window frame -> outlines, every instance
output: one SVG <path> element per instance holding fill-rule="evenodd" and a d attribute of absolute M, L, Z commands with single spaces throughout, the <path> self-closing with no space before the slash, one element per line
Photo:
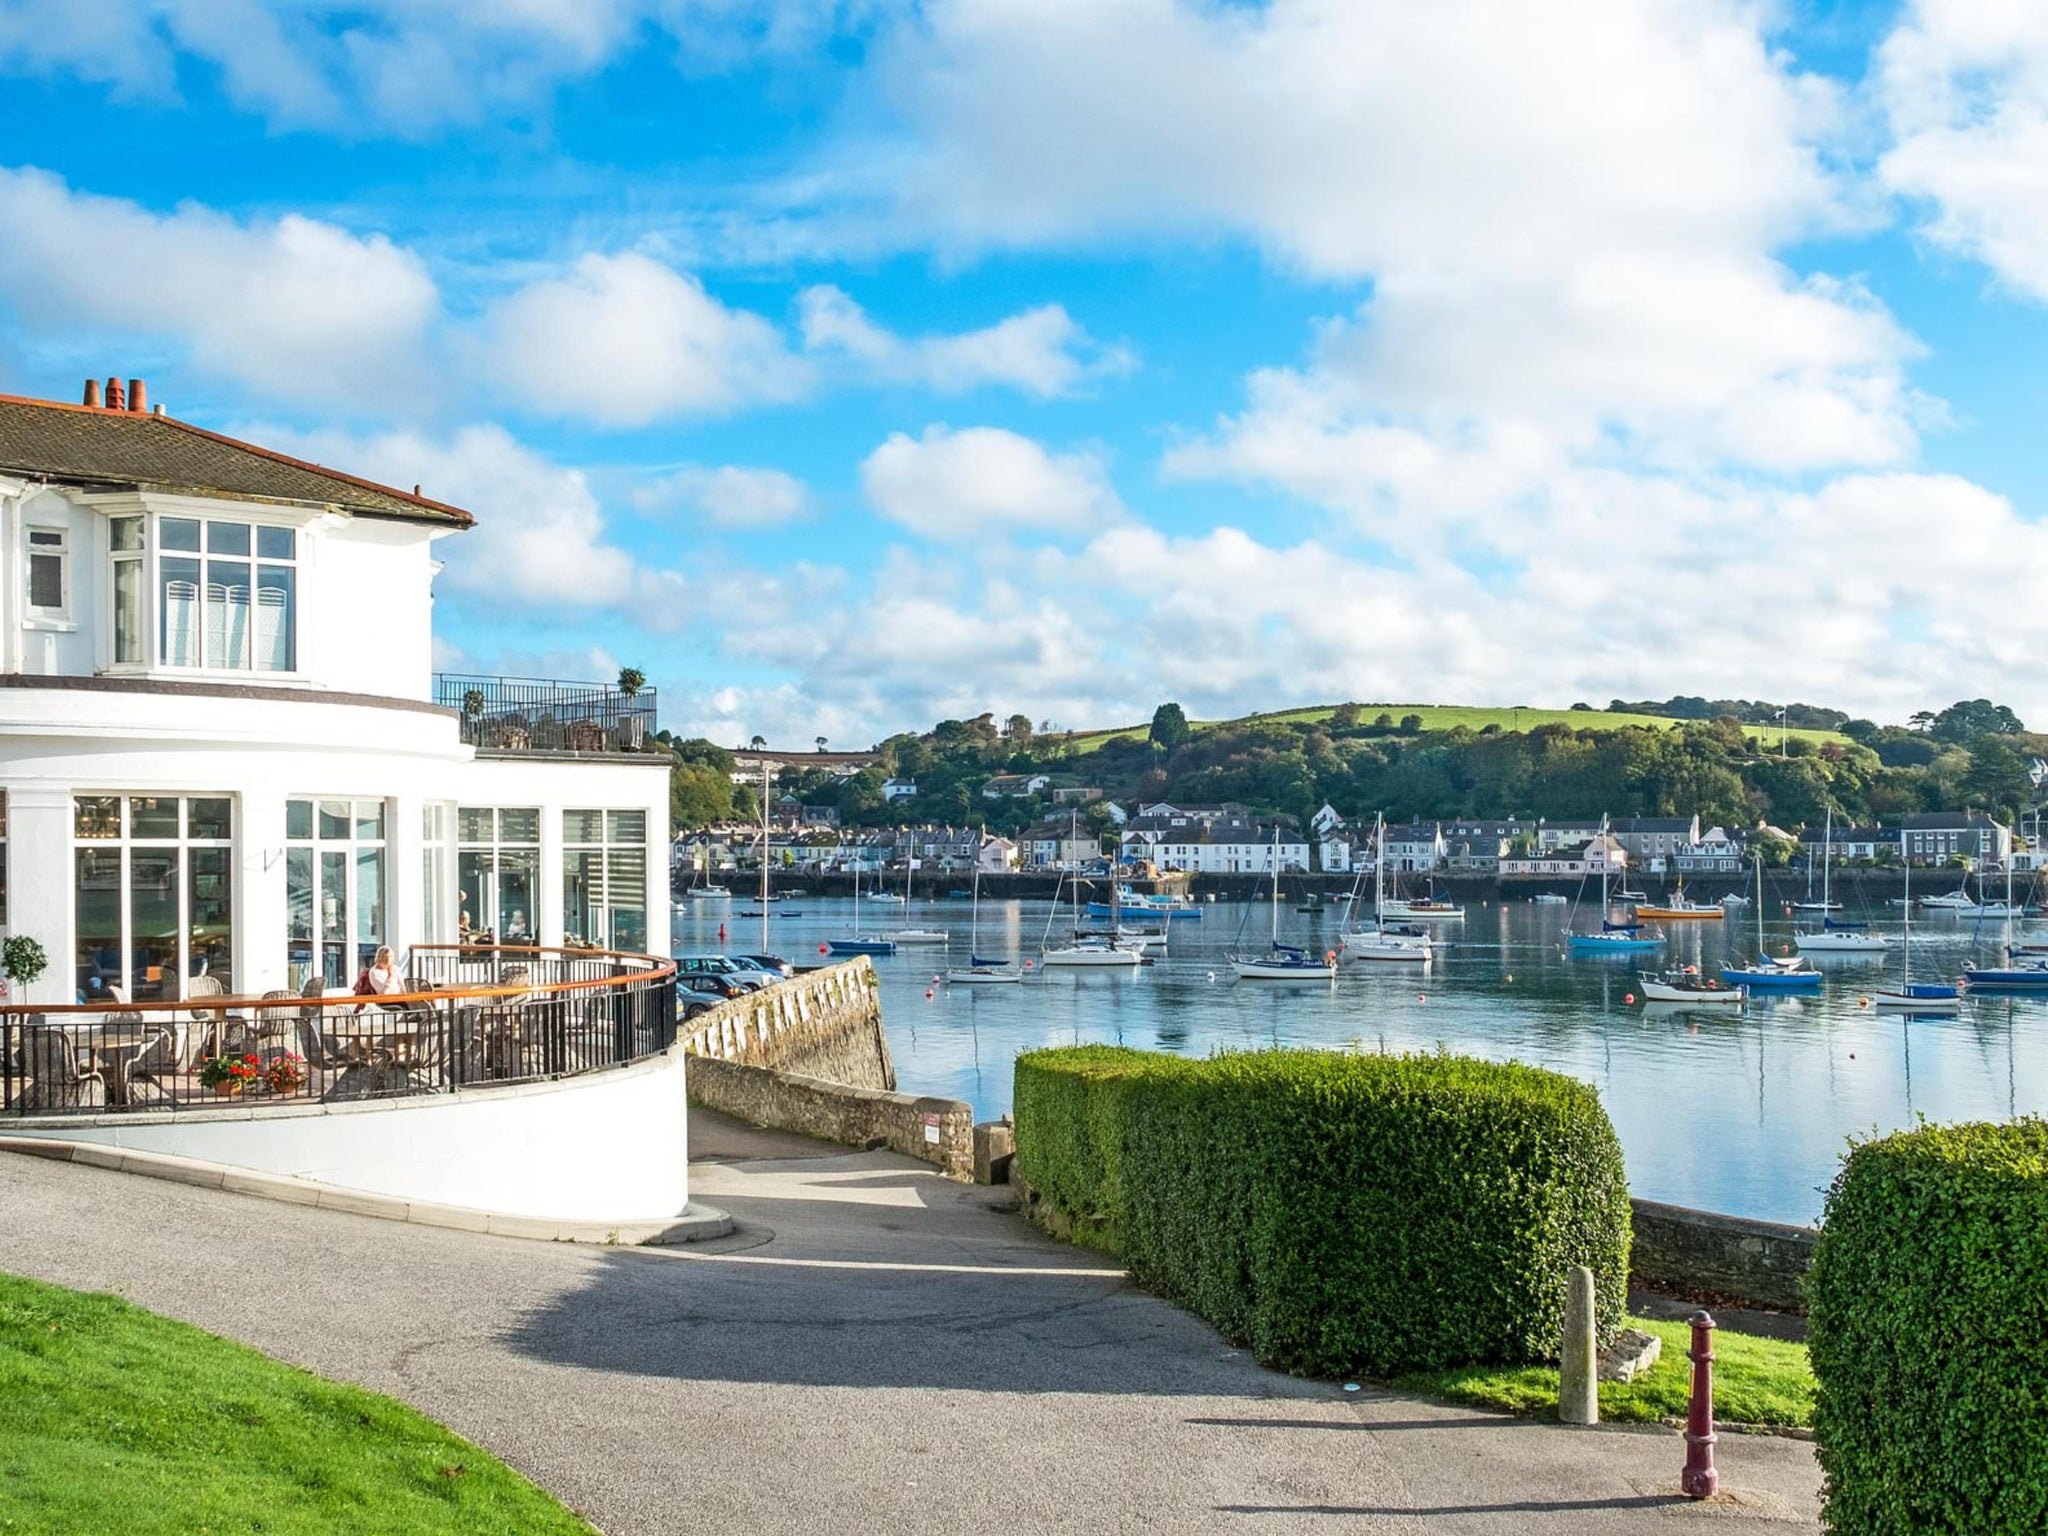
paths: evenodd
<path fill-rule="evenodd" d="M 296 793 L 286 798 L 285 861 L 286 865 L 285 974 L 295 989 L 302 988 L 316 969 L 330 986 L 347 986 L 373 961 L 377 947 L 403 948 L 391 939 L 395 803 L 383 796 Z M 293 853 L 306 854 L 309 937 L 302 941 L 293 931 Z M 373 853 L 378 888 L 367 894 L 363 874 L 365 853 Z M 327 932 L 324 902 L 334 896 L 340 927 L 338 936 Z M 293 809 L 307 806 L 306 835 L 291 831 Z M 344 961 L 339 974 L 331 973 L 326 963 L 329 947 L 339 946 Z M 342 807 L 343 832 L 337 834 L 326 830 L 334 806 Z M 330 889 L 326 860 L 338 857 L 339 890 Z M 374 807 L 378 832 L 366 835 L 362 827 L 367 809 Z M 309 947 L 304 971 L 299 970 L 293 948 L 303 942 Z M 366 925 L 377 929 L 372 936 L 363 935 Z M 372 909 L 378 921 L 369 924 Z"/>
<path fill-rule="evenodd" d="M 203 875 L 223 882 L 219 899 L 225 906 L 227 986 L 245 963 L 236 908 L 242 807 L 237 793 L 74 788 L 70 796 L 68 903 L 73 927 L 71 960 L 75 988 L 82 997 L 85 960 L 79 950 L 87 938 L 79 918 L 80 887 L 79 854 L 92 849 L 115 855 L 118 965 L 115 983 L 124 987 L 129 1002 L 158 1001 L 173 1007 L 184 998 L 194 959 L 200 954 L 195 919 L 200 898 L 196 882 Z M 134 967 L 138 952 L 134 903 L 136 856 L 171 855 L 177 907 L 177 938 L 173 948 L 178 982 L 175 993 L 166 996 L 160 974 L 154 999 L 142 995 L 152 983 Z M 135 804 L 141 800 L 174 807 L 175 832 L 137 834 Z M 79 829 L 84 801 L 115 802 L 114 833 L 106 836 L 86 836 Z M 220 802 L 226 806 L 225 835 L 211 836 L 194 831 L 198 802 Z M 219 870 L 203 872 L 193 856 L 200 852 L 224 853 Z M 213 947 L 209 945 L 207 974 L 212 974 Z"/>
<path fill-rule="evenodd" d="M 75 572 L 72 560 L 72 537 L 70 527 L 65 523 L 25 521 L 23 525 L 22 587 L 22 612 L 31 626 L 70 626 L 75 603 Z M 54 552 L 58 565 L 61 599 L 55 607 L 34 603 L 35 586 L 34 569 L 37 558 L 49 558 L 52 552 L 47 545 L 38 550 L 37 535 L 54 536 L 57 542 Z"/>
<path fill-rule="evenodd" d="M 306 617 L 309 572 L 314 561 L 309 541 L 311 517 L 263 516 L 259 510 L 225 509 L 202 504 L 165 506 L 126 501 L 97 507 L 105 521 L 100 544 L 106 591 L 100 639 L 106 672 L 114 675 L 294 682 L 307 679 L 307 641 L 312 629 Z M 209 564 L 237 561 L 248 573 L 248 597 L 242 644 L 246 664 L 209 664 Z M 166 558 L 190 561 L 198 567 L 193 662 L 169 661 L 165 626 L 164 565 Z M 291 664 L 283 669 L 258 665 L 257 615 L 261 610 L 262 577 L 266 568 L 289 572 L 284 648 Z M 119 567 L 131 563 L 140 566 L 137 624 L 141 659 L 122 659 L 119 654 Z M 211 551 L 210 525 L 235 525 L 249 530 L 247 555 Z M 198 524 L 198 549 L 165 551 L 161 526 L 166 520 Z M 143 533 L 140 550 L 116 550 L 113 524 L 123 518 L 139 519 Z M 263 531 L 274 529 L 292 535 L 290 556 L 262 555 Z"/>

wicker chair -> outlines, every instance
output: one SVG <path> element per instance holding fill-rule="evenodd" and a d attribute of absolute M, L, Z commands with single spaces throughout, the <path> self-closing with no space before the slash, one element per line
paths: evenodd
<path fill-rule="evenodd" d="M 96 1069 L 81 1069 L 77 1047 L 64 1029 L 46 1025 L 31 1025 L 25 1033 L 24 1056 L 29 1083 L 21 1098 L 26 1108 L 87 1108 L 105 1105 L 105 1077 Z"/>

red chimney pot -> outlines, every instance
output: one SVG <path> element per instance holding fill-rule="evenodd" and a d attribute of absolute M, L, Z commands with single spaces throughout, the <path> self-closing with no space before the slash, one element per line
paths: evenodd
<path fill-rule="evenodd" d="M 135 413 L 146 413 L 146 381 L 141 378 L 131 378 L 128 382 L 128 409 Z"/>
<path fill-rule="evenodd" d="M 123 386 L 119 378 L 110 376 L 106 382 L 105 408 L 116 411 L 125 410 Z"/>
<path fill-rule="evenodd" d="M 88 378 L 84 384 L 83 398 L 82 402 L 85 407 L 99 408 L 101 404 L 100 382 L 95 378 Z"/>

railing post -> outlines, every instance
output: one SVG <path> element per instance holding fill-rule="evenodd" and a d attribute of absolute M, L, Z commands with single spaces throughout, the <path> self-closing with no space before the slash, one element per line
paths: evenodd
<path fill-rule="evenodd" d="M 1693 1364 L 1691 1393 L 1685 1433 L 1686 1451 L 1680 1489 L 1689 1498 L 1701 1500 L 1713 1497 L 1718 1489 L 1718 1474 L 1714 1460 L 1715 1435 L 1712 1408 L 1712 1363 L 1715 1358 L 1710 1338 L 1716 1325 L 1710 1314 L 1701 1309 L 1691 1317 L 1692 1345 L 1689 1356 Z"/>

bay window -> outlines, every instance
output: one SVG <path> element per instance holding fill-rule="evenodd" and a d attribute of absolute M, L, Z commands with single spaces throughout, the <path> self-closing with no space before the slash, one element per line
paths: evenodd
<path fill-rule="evenodd" d="M 151 514 L 110 518 L 109 547 L 113 621 L 112 654 L 116 665 L 223 671 L 290 673 L 297 670 L 298 533 L 290 527 Z"/>

